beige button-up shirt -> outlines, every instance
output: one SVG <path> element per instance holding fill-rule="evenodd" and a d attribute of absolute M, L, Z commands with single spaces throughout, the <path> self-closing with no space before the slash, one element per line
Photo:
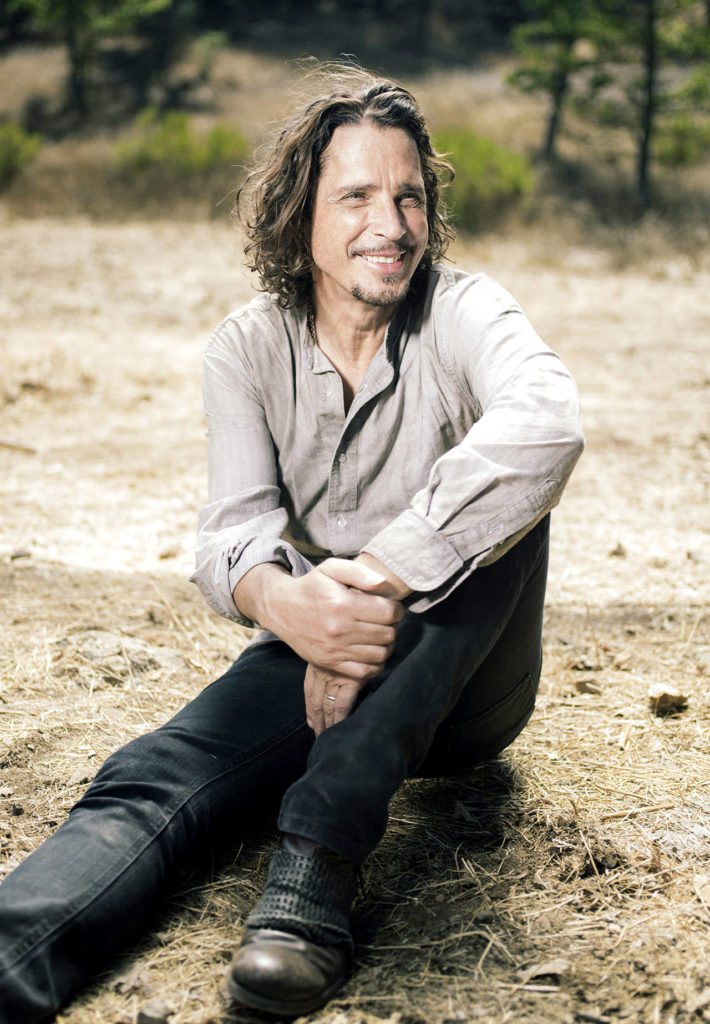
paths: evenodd
<path fill-rule="evenodd" d="M 541 341 L 511 295 L 491 279 L 440 266 L 420 278 L 398 310 L 346 414 L 340 375 L 309 336 L 304 309 L 282 309 L 266 294 L 224 319 L 206 349 L 203 387 L 208 433 L 209 504 L 200 512 L 194 580 L 217 613 L 249 625 L 233 601 L 234 586 L 251 567 L 267 561 L 280 563 L 299 576 L 328 556 L 352 557 L 364 550 L 374 555 L 415 591 L 408 605 L 418 612 L 440 601 L 478 566 L 496 560 L 556 504 L 583 446 L 576 385 L 558 357 Z"/>

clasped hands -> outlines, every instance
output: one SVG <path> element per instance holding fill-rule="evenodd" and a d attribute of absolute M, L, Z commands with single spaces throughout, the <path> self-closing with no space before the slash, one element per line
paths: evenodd
<path fill-rule="evenodd" d="M 399 623 L 406 612 L 399 599 L 410 592 L 406 585 L 372 557 L 363 554 L 355 561 L 330 557 L 304 576 L 295 578 L 275 565 L 255 567 L 264 570 L 259 576 L 260 592 L 258 621 L 290 646 L 308 664 L 304 685 L 307 720 L 316 735 L 348 716 L 362 688 L 381 673 L 392 651 Z M 240 608 L 248 595 L 235 592 Z M 241 581 L 246 584 L 253 570 Z"/>

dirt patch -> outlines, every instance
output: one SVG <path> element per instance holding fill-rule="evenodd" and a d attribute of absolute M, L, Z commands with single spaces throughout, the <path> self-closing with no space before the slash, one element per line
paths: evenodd
<path fill-rule="evenodd" d="M 539 330 L 573 369 L 583 392 L 589 447 L 554 518 L 544 677 L 538 709 L 529 727 L 506 755 L 460 781 L 409 783 L 395 801 L 388 835 L 367 866 L 358 906 L 356 971 L 341 995 L 313 1019 L 333 1024 L 582 1021 L 693 1022 L 710 1019 L 710 808 L 708 579 L 710 562 L 707 277 L 670 264 L 663 273 L 611 272 L 608 255 L 588 249 L 541 255 L 540 239 L 515 238 L 456 250 L 458 265 L 487 270 L 515 293 Z M 213 616 L 187 581 L 196 510 L 204 499 L 204 450 L 199 395 L 200 352 L 212 325 L 251 294 L 235 253 L 238 243 L 221 224 L 94 225 L 84 222 L 6 220 L 0 252 L 0 349 L 2 353 L 0 455 L 0 861 L 7 872 L 57 825 L 111 749 L 162 721 L 232 661 L 247 634 Z M 250 1014 L 228 1012 L 220 995 L 221 979 L 244 917 L 262 887 L 274 834 L 265 831 L 208 874 L 184 876 L 144 943 L 61 1015 L 62 1024 L 133 1024 L 139 1015 L 184 1024 L 251 1020 Z M 678 688 L 689 698 L 685 711 L 657 718 L 646 695 L 654 682 Z"/>

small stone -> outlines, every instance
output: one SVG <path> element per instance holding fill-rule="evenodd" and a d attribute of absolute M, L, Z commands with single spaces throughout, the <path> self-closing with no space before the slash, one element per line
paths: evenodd
<path fill-rule="evenodd" d="M 648 690 L 648 697 L 651 709 L 655 715 L 660 716 L 669 714 L 683 710 L 687 707 L 688 701 L 688 697 L 683 694 L 678 690 L 666 684 L 652 684 Z"/>
<path fill-rule="evenodd" d="M 173 1007 L 165 1000 L 157 997 L 137 1012 L 136 1024 L 168 1024 L 168 1019 L 175 1012 Z"/>
<path fill-rule="evenodd" d="M 562 958 L 558 958 L 532 966 L 525 971 L 517 972 L 524 984 L 535 978 L 548 976 L 555 977 L 563 974 L 570 969 L 570 963 Z"/>
<path fill-rule="evenodd" d="M 601 687 L 591 679 L 583 678 L 581 679 L 576 679 L 574 683 L 575 689 L 578 693 L 597 695 L 601 694 Z"/>

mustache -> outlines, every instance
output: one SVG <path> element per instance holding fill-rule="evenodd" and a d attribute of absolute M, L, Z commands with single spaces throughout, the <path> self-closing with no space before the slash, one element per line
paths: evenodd
<path fill-rule="evenodd" d="M 411 244 L 393 243 L 392 245 L 376 248 L 358 249 L 353 251 L 352 255 L 359 256 L 390 254 L 395 251 L 403 255 L 412 253 L 415 249 Z"/>

